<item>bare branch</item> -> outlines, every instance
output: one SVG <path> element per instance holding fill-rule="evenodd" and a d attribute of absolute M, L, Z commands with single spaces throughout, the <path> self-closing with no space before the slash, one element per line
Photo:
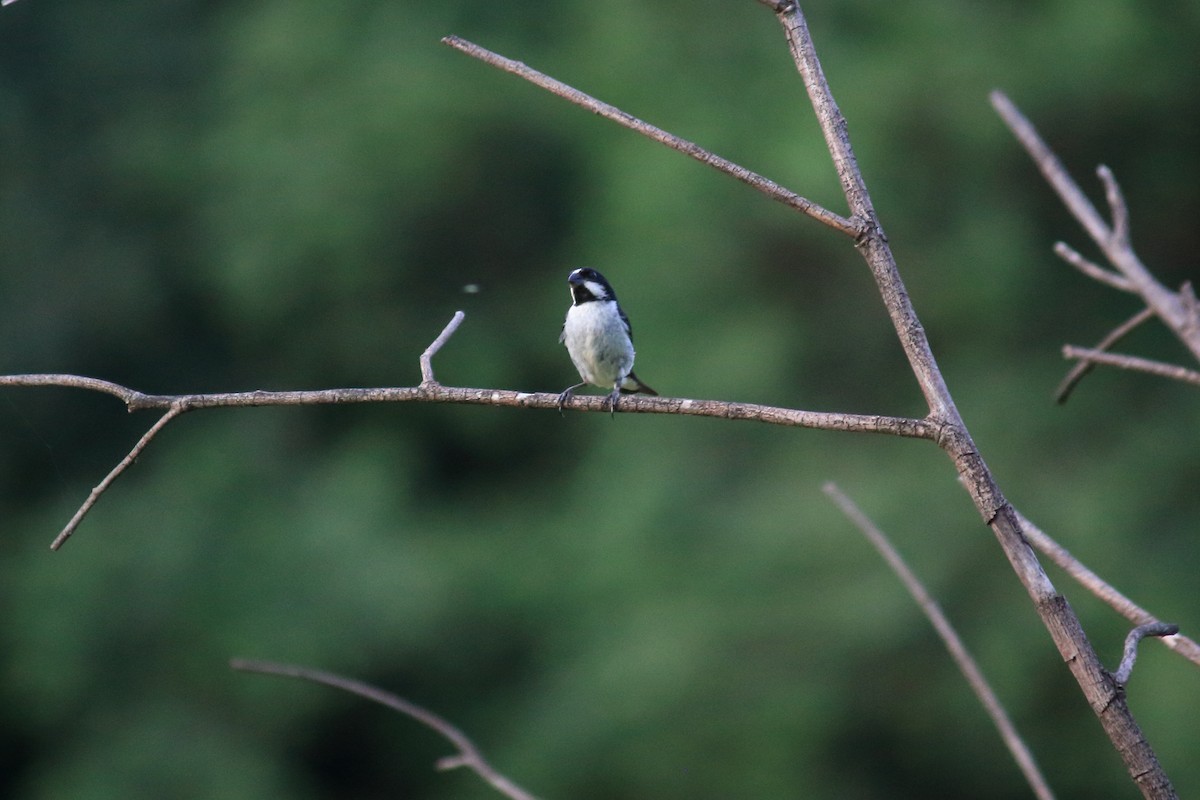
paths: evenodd
<path fill-rule="evenodd" d="M 49 547 L 57 551 L 72 534 L 101 496 L 122 473 L 132 465 L 151 440 L 171 421 L 188 409 L 181 405 L 172 405 L 168 411 L 143 435 L 130 451 L 89 494 L 87 498 Z"/>
<path fill-rule="evenodd" d="M 1066 345 L 1063 349 L 1063 357 L 1069 359 L 1085 359 L 1090 362 L 1133 371 L 1139 371 L 1200 386 L 1200 373 L 1183 367 L 1129 355 L 1109 353 L 1099 350 Z"/>
<path fill-rule="evenodd" d="M 1023 536 L 1015 511 L 1000 490 L 956 408 L 902 280 L 886 236 L 877 219 L 851 147 L 846 124 L 825 79 L 807 24 L 797 2 L 776 9 L 791 51 L 819 121 L 853 217 L 866 224 L 857 241 L 859 251 L 870 268 L 902 346 L 930 408 L 930 418 L 943 424 L 937 442 L 954 464 L 980 514 L 992 530 L 1021 583 L 1025 587 L 1043 623 L 1134 782 L 1147 798 L 1175 798 L 1174 789 L 1121 694 L 1091 645 L 1075 612 L 1055 588 Z M 1139 292 L 1160 315 L 1174 313 L 1180 319 L 1183 312 L 1169 309 L 1171 299 L 1140 282 L 1126 262 L 1116 264 L 1117 268 L 1139 286 Z M 1196 336 L 1196 352 L 1200 355 L 1200 336 Z"/>
<path fill-rule="evenodd" d="M 1054 245 L 1054 253 L 1088 277 L 1121 291 L 1135 293 L 1136 289 L 1130 281 L 1119 274 L 1106 269 L 1085 258 L 1075 250 L 1065 243 L 1059 242 Z"/>
<path fill-rule="evenodd" d="M 18 386 L 25 387 L 48 386 L 85 389 L 112 395 L 123 401 L 130 411 L 135 410 L 138 399 L 144 396 L 139 392 L 109 381 L 82 376 L 63 374 L 26 374 L 0 376 L 0 386 Z"/>
<path fill-rule="evenodd" d="M 503 795 L 514 800 L 536 800 L 533 796 L 494 769 L 470 739 L 452 724 L 432 712 L 402 698 L 367 684 L 330 673 L 305 667 L 257 660 L 233 659 L 230 663 L 230 668 L 241 671 L 294 678 L 334 687 L 392 709 L 413 719 L 438 733 L 458 749 L 458 753 L 439 760 L 436 766 L 440 771 L 463 767 L 468 768 Z"/>
<path fill-rule="evenodd" d="M 529 67 L 524 63 L 507 58 L 457 36 L 448 36 L 442 39 L 443 43 L 490 65 L 520 77 L 558 96 L 731 176 L 773 199 L 797 210 L 844 234 L 855 237 L 860 233 L 860 227 L 853 222 L 779 185 L 773 181 L 712 153 L 691 142 L 647 123 L 614 106 L 610 105 Z"/>
<path fill-rule="evenodd" d="M 432 384 L 436 383 L 432 367 L 432 358 L 445 344 L 456 331 L 466 316 L 463 311 L 457 311 L 451 320 L 439 335 L 422 354 L 419 359 L 422 376 L 422 385 Z"/>
<path fill-rule="evenodd" d="M 1155 316 L 1152 309 L 1146 307 L 1114 329 L 1099 342 L 1094 349 L 1100 351 L 1108 350 L 1138 326 Z M 1060 404 L 1065 403 L 1074 388 L 1094 367 L 1094 362 L 1084 358 L 1071 368 L 1056 390 L 1055 395 L 1056 402 Z"/>
<path fill-rule="evenodd" d="M 1123 686 L 1127 684 L 1132 672 L 1137 655 L 1137 648 L 1140 640 L 1146 636 L 1167 637 L 1177 634 L 1179 629 L 1177 625 L 1166 623 L 1153 623 L 1139 626 L 1131 631 L 1125 640 L 1123 656 L 1117 671 L 1113 675 L 1115 682 L 1119 685 Z"/>
<path fill-rule="evenodd" d="M 1155 616 L 1129 599 L 1085 566 L 1068 551 L 1038 527 L 1018 512 L 1019 518 L 1026 537 L 1032 545 L 1049 558 L 1082 586 L 1125 618 L 1136 625 L 1155 624 L 1162 623 Z M 1200 667 L 1200 644 L 1181 634 L 1162 641 L 1171 649 L 1194 664 Z"/>
<path fill-rule="evenodd" d="M 986 678 L 937 602 L 932 598 L 918 577 L 912 571 L 888 538 L 835 483 L 829 482 L 823 485 L 823 492 L 828 496 L 871 543 L 898 577 L 932 625 L 997 729 L 1010 753 L 1036 796 L 1042 800 L 1052 800 L 1054 795 L 1037 765 L 1034 757 L 1015 727 Z"/>
<path fill-rule="evenodd" d="M 107 381 L 73 375 L 44 374 L 0 376 L 0 386 L 23 387 L 59 386 L 100 392 L 121 398 L 129 410 L 164 409 L 169 410 L 139 441 L 132 450 L 92 492 L 51 546 L 56 551 L 73 532 L 113 481 L 129 467 L 159 430 L 181 413 L 199 409 L 397 402 L 446 403 L 560 410 L 559 394 L 444 386 L 434 379 L 431 360 L 458 328 L 465 316 L 459 311 L 419 358 L 423 382 L 417 387 L 346 388 L 293 391 L 265 391 L 164 395 L 148 394 Z M 620 413 L 654 413 L 753 421 L 782 426 L 849 432 L 874 433 L 933 440 L 941 436 L 941 426 L 930 421 L 912 418 L 805 411 L 748 403 L 632 395 L 621 400 Z M 611 413 L 604 396 L 573 396 L 564 407 L 580 411 Z"/>
<path fill-rule="evenodd" d="M 1189 313 L 1183 296 L 1172 291 L 1154 279 L 1135 253 L 1130 242 L 1128 210 L 1116 179 L 1107 167 L 1101 166 L 1097 171 L 1104 186 L 1112 220 L 1111 228 L 1072 178 L 1029 121 L 1003 93 L 997 90 L 991 93 L 991 101 L 996 111 L 1033 159 L 1038 168 L 1072 215 L 1077 219 L 1116 270 L 1128 281 L 1130 290 L 1139 294 L 1196 358 L 1200 360 L 1200 322 L 1195 314 Z M 1112 281 L 1094 276 L 1110 285 L 1115 285 Z"/>
<path fill-rule="evenodd" d="M 340 388 L 317 390 L 278 391 L 257 390 L 241 392 L 158 395 L 122 388 L 130 397 L 130 410 L 171 408 L 179 405 L 182 411 L 207 409 L 408 402 L 458 404 L 558 410 L 558 394 L 487 388 L 451 387 L 436 382 L 413 387 Z M 884 434 L 910 438 L 935 440 L 943 427 L 930 419 L 811 411 L 757 404 L 714 400 L 629 395 L 622 398 L 619 409 L 621 414 L 663 414 L 754 421 L 775 425 L 836 431 Z M 79 387 L 78 376 L 64 375 L 0 375 L 0 385 Z M 606 395 L 574 395 L 563 407 L 578 411 L 610 413 Z"/>

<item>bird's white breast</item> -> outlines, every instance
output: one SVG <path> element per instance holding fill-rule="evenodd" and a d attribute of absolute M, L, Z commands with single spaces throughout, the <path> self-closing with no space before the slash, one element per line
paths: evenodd
<path fill-rule="evenodd" d="M 583 380 L 591 384 L 611 389 L 631 371 L 634 361 L 634 349 L 614 301 L 593 301 L 571 306 L 568 310 L 563 331 L 563 341 L 574 364 Z"/>

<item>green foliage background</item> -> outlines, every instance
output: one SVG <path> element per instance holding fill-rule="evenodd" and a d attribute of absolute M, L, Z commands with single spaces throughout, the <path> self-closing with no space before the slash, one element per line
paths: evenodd
<path fill-rule="evenodd" d="M 1024 797 L 1028 791 L 934 635 L 875 554 L 818 491 L 834 479 L 888 531 L 958 625 L 1062 796 L 1133 797 L 1136 793 L 943 455 L 924 443 L 664 417 L 583 415 L 442 406 L 240 410 L 190 414 L 169 427 L 56 555 L 45 547 L 92 487 L 153 421 L 106 398 L 58 389 L 0 393 L 0 794 L 20 798 L 493 797 L 473 776 L 431 770 L 448 746 L 417 724 L 330 689 L 229 672 L 230 656 L 298 662 L 371 681 L 451 718 L 509 775 L 543 798 Z M 460 307 L 468 320 L 435 363 L 445 383 L 556 392 L 575 379 L 557 339 L 569 268 L 593 264 L 612 279 L 636 325 L 640 374 L 664 393 L 857 412 L 922 415 L 920 398 L 864 266 L 847 241 L 722 176 L 439 45 L 452 32 L 521 60 L 841 210 L 836 179 L 777 23 L 757 2 L 242 2 L 23 0 L 0 11 L 0 372 L 81 372 L 156 392 L 415 384 L 418 354 Z M 1113 2 L 806 3 L 804 7 L 909 288 L 959 405 L 1009 498 L 1094 568 L 1162 617 L 1198 630 L 1196 389 L 1102 369 L 1063 408 L 1052 405 L 1062 342 L 1091 343 L 1137 309 L 1132 299 L 1087 281 L 1051 256 L 1059 238 L 1093 253 L 987 104 L 990 88 L 1008 90 L 1090 191 L 1095 163 L 1112 165 L 1129 196 L 1138 251 L 1168 286 L 1196 278 L 1200 6 Z M 1129 685 L 1130 702 L 1183 797 L 1200 792 L 1196 734 L 1200 679 L 1193 667 L 1152 643 Z M 1054 572 L 1103 656 L 1115 664 L 1127 625 Z M 1131 337 L 1127 350 L 1180 362 L 1183 348 L 1153 325 Z"/>

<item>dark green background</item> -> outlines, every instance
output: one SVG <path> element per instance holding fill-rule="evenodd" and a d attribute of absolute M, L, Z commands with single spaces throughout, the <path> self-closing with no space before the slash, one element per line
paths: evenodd
<path fill-rule="evenodd" d="M 20 798 L 495 797 L 471 775 L 432 771 L 449 746 L 414 722 L 330 689 L 228 671 L 230 656 L 298 662 L 371 681 L 451 718 L 510 776 L 543 798 L 1027 797 L 1028 790 L 932 632 L 877 556 L 818 490 L 834 479 L 888 531 L 959 627 L 1062 797 L 1137 796 L 948 461 L 929 443 L 686 419 L 423 405 L 194 412 L 168 427 L 57 555 L 46 547 L 80 502 L 154 420 L 103 396 L 52 388 L 0 392 L 0 794 Z M 666 395 L 752 401 L 809 409 L 922 416 L 921 399 L 864 265 L 847 240 L 729 179 L 438 44 L 452 32 L 526 62 L 843 212 L 836 179 L 778 24 L 758 2 L 207 2 L 22 0 L 0 11 L 0 372 L 78 372 L 157 392 L 416 384 L 418 354 L 460 307 L 468 320 L 435 362 L 445 383 L 557 392 L 576 379 L 557 338 L 570 268 L 591 264 L 611 278 L 636 326 L 640 375 Z M 1197 390 L 1115 370 L 1096 371 L 1064 408 L 1051 403 L 1065 342 L 1091 344 L 1138 308 L 1136 300 L 1082 278 L 1050 253 L 1059 238 L 1095 254 L 988 106 L 989 89 L 1008 90 L 1096 199 L 1095 164 L 1111 164 L 1128 194 L 1137 250 L 1168 286 L 1195 278 L 1200 137 L 1200 4 L 1053 2 L 805 4 L 818 47 L 906 281 L 959 406 L 1002 486 L 1018 507 L 1143 605 L 1197 632 Z M 1200 793 L 1197 669 L 1152 642 L 1129 685 L 1130 703 L 1183 797 Z M 1115 665 L 1127 624 L 1053 571 L 1106 662 Z M 1185 363 L 1184 348 L 1152 323 L 1122 349 Z"/>

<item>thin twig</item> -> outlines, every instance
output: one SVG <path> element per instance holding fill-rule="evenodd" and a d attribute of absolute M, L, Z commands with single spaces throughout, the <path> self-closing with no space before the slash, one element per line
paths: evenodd
<path fill-rule="evenodd" d="M 462 310 L 455 312 L 452 319 L 438 336 L 421 355 L 419 360 L 422 376 L 422 384 L 424 385 L 436 383 L 432 367 L 432 358 L 441 349 L 462 323 L 466 315 Z"/>
<path fill-rule="evenodd" d="M 1125 686 L 1129 681 L 1137 656 L 1137 650 L 1140 640 L 1146 636 L 1167 637 L 1177 634 L 1179 630 L 1178 625 L 1167 623 L 1152 623 L 1136 627 L 1130 632 L 1125 640 L 1123 656 L 1117 671 L 1113 673 L 1113 679 L 1118 685 Z"/>
<path fill-rule="evenodd" d="M 772 199 L 798 210 L 832 228 L 852 237 L 857 237 L 862 230 L 857 224 L 783 187 L 767 178 L 708 151 L 698 145 L 641 120 L 626 112 L 546 75 L 518 61 L 507 58 L 457 36 L 448 36 L 442 39 L 443 43 L 485 63 L 520 77 L 558 96 L 731 176 L 761 192 Z"/>
<path fill-rule="evenodd" d="M 1107 351 L 1129 333 L 1143 323 L 1154 317 L 1153 309 L 1146 307 L 1107 334 L 1093 349 L 1100 351 Z M 1057 403 L 1061 404 L 1065 403 L 1074 388 L 1094 367 L 1094 362 L 1084 359 L 1073 366 L 1055 391 L 1055 398 Z"/>
<path fill-rule="evenodd" d="M 1127 370 L 1143 372 L 1195 385 L 1200 385 L 1200 373 L 1180 366 L 1123 354 L 1108 353 L 1100 350 L 1067 345 L 1062 348 L 1064 359 L 1085 359 L 1090 362 Z"/>
<path fill-rule="evenodd" d="M 185 405 L 175 404 L 143 435 L 130 451 L 89 494 L 87 498 L 67 524 L 50 545 L 51 550 L 58 550 L 73 533 L 86 515 L 115 480 L 132 465 L 151 440 L 172 420 L 187 410 Z"/>
<path fill-rule="evenodd" d="M 1029 542 L 1087 590 L 1126 619 L 1136 625 L 1155 624 L 1162 623 L 1157 617 L 1131 600 L 1084 565 L 1070 552 L 1024 516 L 1017 512 L 1025 535 Z M 1179 634 L 1163 641 L 1166 646 L 1194 664 L 1200 667 L 1200 644 L 1185 635 Z"/>
<path fill-rule="evenodd" d="M 986 678 L 937 602 L 932 597 L 886 536 L 859 507 L 831 481 L 823 485 L 823 491 L 872 544 L 901 581 L 934 628 L 998 731 L 1010 753 L 1036 796 L 1042 800 L 1052 800 L 1054 795 L 1037 765 L 1034 757 L 1015 727 Z"/>
<path fill-rule="evenodd" d="M 1053 250 L 1059 257 L 1088 277 L 1124 292 L 1136 293 L 1136 289 L 1130 280 L 1117 273 L 1106 269 L 1085 258 L 1073 248 L 1063 242 L 1059 242 L 1054 245 Z"/>
<path fill-rule="evenodd" d="M 255 660 L 232 659 L 229 666 L 235 670 L 300 679 L 337 688 L 392 709 L 413 719 L 438 733 L 458 749 L 458 754 L 440 759 L 436 765 L 440 771 L 463 767 L 469 769 L 502 794 L 514 800 L 537 800 L 532 795 L 494 769 L 471 740 L 456 727 L 438 715 L 405 699 L 367 684 L 323 671 L 300 666 Z"/>

